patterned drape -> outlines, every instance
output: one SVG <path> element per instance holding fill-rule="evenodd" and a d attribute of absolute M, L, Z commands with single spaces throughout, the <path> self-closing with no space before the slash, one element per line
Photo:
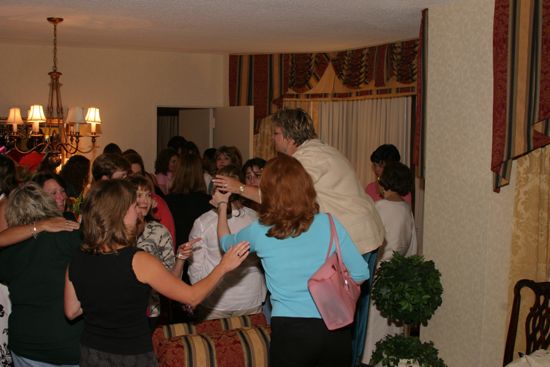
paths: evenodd
<path fill-rule="evenodd" d="M 493 52 L 494 76 L 493 133 L 492 159 L 491 168 L 495 175 L 494 190 L 498 192 L 501 186 L 508 184 L 510 176 L 512 160 L 539 147 L 550 144 L 550 56 L 550 0 L 495 0 Z"/>
<path fill-rule="evenodd" d="M 330 53 L 292 54 L 290 58 L 289 91 L 284 95 L 284 99 L 350 99 L 376 98 L 401 96 L 414 94 L 417 68 L 416 61 L 417 56 L 418 40 L 412 40 L 376 46 Z M 320 93 L 308 93 L 316 86 L 323 76 L 329 64 L 333 67 L 336 75 L 342 86 L 339 90 L 324 91 Z"/>
<path fill-rule="evenodd" d="M 352 98 L 372 96 L 378 98 L 389 96 L 414 94 L 417 70 L 417 59 L 418 39 L 359 49 L 330 53 L 251 55 L 231 55 L 229 65 L 229 97 L 231 106 L 250 105 L 255 106 L 255 120 L 259 121 L 282 106 L 282 98 L 299 98 L 316 86 L 325 73 L 329 64 L 333 66 L 337 76 L 346 90 L 340 90 L 333 93 L 324 93 L 321 98 Z"/>
<path fill-rule="evenodd" d="M 230 106 L 254 105 L 255 127 L 254 155 L 268 157 L 274 155 L 274 148 L 270 145 L 271 131 L 268 122 L 265 118 L 283 106 L 283 99 L 309 100 L 314 99 L 357 99 L 411 96 L 416 93 L 417 57 L 418 39 L 371 47 L 330 53 L 251 55 L 231 55 L 229 62 L 229 90 Z M 330 83 L 323 84 L 319 87 L 331 89 L 320 93 L 310 93 L 327 73 L 330 64 L 332 76 L 339 81 L 337 87 Z"/>
<path fill-rule="evenodd" d="M 284 65 L 288 65 L 288 55 L 276 54 L 269 55 L 231 55 L 229 61 L 229 92 L 230 106 L 239 106 L 254 105 L 255 134 L 258 132 L 260 121 L 267 116 L 275 112 L 282 103 L 281 96 L 288 89 L 289 69 Z"/>
<path fill-rule="evenodd" d="M 293 54 L 289 55 L 289 59 L 290 63 L 289 68 L 290 69 L 289 76 L 289 87 L 299 93 L 305 92 L 315 87 L 324 74 L 329 63 L 330 59 L 327 53 L 320 53 L 316 54 Z"/>
<path fill-rule="evenodd" d="M 550 145 L 535 150 L 517 159 L 517 181 L 515 185 L 515 199 L 510 264 L 510 270 L 508 290 L 508 316 L 511 312 L 515 283 L 521 279 L 530 279 L 538 282 L 550 280 Z M 520 311 L 520 321 L 519 325 L 523 325 L 529 307 L 532 303 L 531 298 L 522 299 L 522 307 Z M 515 351 L 525 351 L 525 332 L 520 331 L 517 335 Z"/>
<path fill-rule="evenodd" d="M 412 164 L 416 169 L 416 175 L 419 177 L 424 177 L 424 169 L 425 165 L 424 160 L 424 146 L 425 136 L 424 132 L 426 104 L 426 82 L 427 48 L 428 44 L 427 40 L 428 34 L 428 9 L 423 9 L 420 31 L 417 59 L 418 68 L 416 81 L 417 85 L 416 106 L 416 116 L 414 130 Z"/>

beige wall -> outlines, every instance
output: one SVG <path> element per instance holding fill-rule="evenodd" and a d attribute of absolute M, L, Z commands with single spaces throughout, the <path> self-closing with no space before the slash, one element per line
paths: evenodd
<path fill-rule="evenodd" d="M 424 340 L 433 340 L 442 357 L 450 367 L 475 366 L 483 367 L 501 365 L 504 346 L 507 291 L 507 277 L 509 265 L 513 202 L 513 184 L 504 188 L 500 194 L 492 193 L 492 176 L 490 172 L 492 120 L 492 33 L 494 4 L 492 0 L 458 0 L 429 9 L 429 43 L 426 167 L 424 238 L 424 255 L 434 260 L 442 273 L 444 289 L 443 304 L 421 334 Z"/>
<path fill-rule="evenodd" d="M 58 50 L 58 68 L 61 73 L 63 106 L 80 105 L 86 107 L 93 105 L 100 107 L 102 120 L 102 135 L 98 142 L 98 153 L 108 142 L 115 141 L 124 149 L 133 148 L 142 154 L 147 168 L 152 169 L 156 153 L 156 106 L 175 107 L 221 107 L 227 102 L 227 55 L 195 54 L 83 48 L 69 48 L 61 46 Z M 6 117 L 9 107 L 16 106 L 27 109 L 30 104 L 47 104 L 49 75 L 52 65 L 52 47 L 25 46 L 1 44 L 2 56 L 0 60 L 0 115 Z"/>

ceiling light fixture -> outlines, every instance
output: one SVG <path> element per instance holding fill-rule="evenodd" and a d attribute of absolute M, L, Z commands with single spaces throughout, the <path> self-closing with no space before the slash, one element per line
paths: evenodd
<path fill-rule="evenodd" d="M 59 153 L 62 158 L 76 153 L 88 153 L 94 149 L 96 140 L 99 135 L 96 130 L 96 124 L 102 124 L 98 107 L 89 107 L 85 116 L 82 107 L 69 107 L 66 119 L 62 103 L 60 78 L 62 73 L 57 70 L 57 25 L 62 22 L 64 18 L 50 17 L 46 20 L 53 25 L 53 68 L 49 73 L 50 79 L 48 103 L 45 114 L 42 105 L 32 105 L 28 111 L 26 121 L 22 118 L 20 108 L 16 107 L 10 108 L 8 116 L 0 126 L 0 138 L 8 149 L 15 149 L 22 153 L 28 153 L 35 150 L 43 152 Z M 81 137 L 91 138 L 92 146 L 88 149 L 83 149 L 80 144 Z M 90 124 L 90 135 L 82 134 L 81 129 L 81 124 Z"/>

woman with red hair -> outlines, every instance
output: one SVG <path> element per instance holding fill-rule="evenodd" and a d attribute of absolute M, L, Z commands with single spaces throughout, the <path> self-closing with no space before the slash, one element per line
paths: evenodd
<path fill-rule="evenodd" d="M 231 234 L 227 222 L 227 203 L 230 193 L 215 192 L 212 202 L 218 209 L 218 235 L 222 249 L 226 251 L 243 240 L 250 241 L 250 250 L 260 258 L 266 274 L 266 282 L 271 295 L 272 306 L 270 360 L 270 367 L 315 366 L 349 366 L 351 362 L 351 326 L 329 332 L 307 288 L 307 282 L 325 261 L 331 234 L 329 220 L 327 214 L 320 214 L 312 179 L 296 159 L 287 155 L 281 155 L 269 161 L 264 169 L 260 186 L 262 198 L 259 210 L 259 219 L 235 234 Z M 369 278 L 368 267 L 344 228 L 335 217 L 336 230 L 340 241 L 343 260 L 353 279 L 359 283 Z"/>

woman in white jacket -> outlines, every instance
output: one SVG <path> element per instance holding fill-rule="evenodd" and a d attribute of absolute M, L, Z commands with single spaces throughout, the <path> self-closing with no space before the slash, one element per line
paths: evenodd
<path fill-rule="evenodd" d="M 229 274 L 221 281 L 210 295 L 200 304 L 195 313 L 198 319 L 213 319 L 253 314 L 261 312 L 263 303 L 266 297 L 265 277 L 258 257 L 253 253 L 238 269 Z M 219 245 L 217 231 L 218 215 L 215 209 L 202 214 L 195 222 L 189 236 L 190 241 L 198 239 L 197 243 L 193 245 L 193 253 L 188 272 L 192 285 L 207 276 L 220 261 L 223 254 Z M 256 212 L 242 204 L 239 195 L 232 195 L 229 200 L 231 204 L 231 211 L 228 222 L 232 233 L 236 233 L 257 219 Z M 236 166 L 230 165 L 219 170 L 220 174 L 238 179 L 240 171 Z"/>
<path fill-rule="evenodd" d="M 417 251 L 416 233 L 414 220 L 410 205 L 402 198 L 411 191 L 412 181 L 411 172 L 407 166 L 399 162 L 387 162 L 382 175 L 379 179 L 381 190 L 380 194 L 383 198 L 374 204 L 382 220 L 385 230 L 385 237 L 384 244 L 379 250 L 378 267 L 382 261 L 390 260 L 395 252 L 405 256 L 415 255 Z M 377 342 L 388 335 L 401 334 L 404 328 L 396 325 L 382 316 L 371 300 L 364 352 L 362 362 L 368 365 Z"/>

